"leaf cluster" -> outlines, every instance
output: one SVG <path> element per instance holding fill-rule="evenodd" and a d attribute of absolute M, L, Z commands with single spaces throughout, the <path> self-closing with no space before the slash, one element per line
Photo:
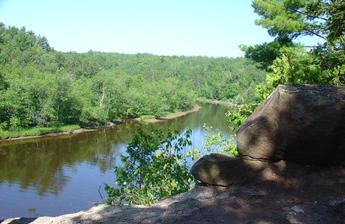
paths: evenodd
<path fill-rule="evenodd" d="M 185 148 L 191 145 L 190 135 L 192 130 L 188 130 L 181 135 L 176 132 L 165 132 L 155 129 L 141 129 L 134 135 L 133 139 L 127 148 L 127 154 L 121 156 L 122 165 L 115 167 L 116 187 L 111 187 L 110 185 L 106 185 L 105 189 L 108 195 L 108 203 L 120 205 L 128 205 L 132 204 L 149 205 L 164 197 L 170 196 L 187 191 L 191 188 L 193 179 L 187 168 L 187 158 L 190 157 Z"/>

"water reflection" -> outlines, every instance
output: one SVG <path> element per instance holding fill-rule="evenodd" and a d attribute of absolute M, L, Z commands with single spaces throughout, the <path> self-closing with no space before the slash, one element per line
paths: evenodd
<path fill-rule="evenodd" d="M 1 147 L 0 152 L 0 183 L 4 182 L 13 183 L 18 183 L 23 190 L 30 186 L 36 189 L 38 194 L 42 195 L 47 192 L 55 194 L 58 194 L 69 179 L 63 172 L 63 167 L 72 167 L 76 164 L 86 162 L 93 166 L 98 168 L 100 172 L 104 172 L 110 169 L 113 165 L 114 159 L 118 146 L 125 142 L 129 141 L 130 135 L 127 128 L 134 125 L 123 125 L 122 128 L 117 127 L 110 130 L 104 130 L 97 132 L 84 133 L 77 136 L 70 137 L 41 139 L 19 144 L 9 144 Z"/>
<path fill-rule="evenodd" d="M 35 139 L 16 142 L 0 143 L 0 218 L 16 216 L 32 216 L 29 211 L 34 209 L 38 215 L 58 215 L 63 213 L 75 211 L 89 207 L 94 202 L 101 200 L 97 190 L 102 183 L 112 183 L 114 177 L 112 173 L 112 167 L 118 162 L 119 154 L 126 149 L 126 145 L 130 140 L 133 132 L 137 129 L 139 124 L 133 122 L 129 122 L 120 125 L 95 132 L 89 132 L 75 135 Z M 165 129 L 184 131 L 187 127 L 193 130 L 192 140 L 195 148 L 200 148 L 206 131 L 203 127 L 204 123 L 227 133 L 228 131 L 225 115 L 226 109 L 220 106 L 204 105 L 200 111 L 181 118 L 151 125 Z"/>

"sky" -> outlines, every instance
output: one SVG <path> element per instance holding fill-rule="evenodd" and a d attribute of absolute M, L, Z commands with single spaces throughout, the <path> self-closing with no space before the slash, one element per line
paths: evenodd
<path fill-rule="evenodd" d="M 0 21 L 6 25 L 20 27 L 25 26 L 27 30 L 31 30 L 37 34 L 47 37 L 50 44 L 54 49 L 62 51 L 69 51 L 86 52 L 90 50 L 97 51 L 125 53 L 149 53 L 159 55 L 173 55 L 225 57 L 234 57 L 243 56 L 243 52 L 239 48 L 239 44 L 252 45 L 273 40 L 264 29 L 255 25 L 254 21 L 258 18 L 251 6 L 251 0 L 108 0 L 0 0 Z"/>

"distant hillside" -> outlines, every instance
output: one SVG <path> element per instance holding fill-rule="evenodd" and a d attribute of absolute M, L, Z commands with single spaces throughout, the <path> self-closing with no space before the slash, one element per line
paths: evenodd
<path fill-rule="evenodd" d="M 219 58 L 172 56 L 158 56 L 147 54 L 137 54 L 133 55 L 113 53 L 92 52 L 84 53 L 65 53 L 54 50 L 49 44 L 45 37 L 38 36 L 24 28 L 8 27 L 0 23 L 0 130 L 15 130 L 25 128 L 53 126 L 63 124 L 78 124 L 82 126 L 88 126 L 101 125 L 110 120 L 147 115 L 159 116 L 166 113 L 188 109 L 195 105 L 196 97 L 241 102 L 254 98 L 253 91 L 254 86 L 264 78 L 264 71 L 258 69 L 254 62 L 244 58 Z"/>

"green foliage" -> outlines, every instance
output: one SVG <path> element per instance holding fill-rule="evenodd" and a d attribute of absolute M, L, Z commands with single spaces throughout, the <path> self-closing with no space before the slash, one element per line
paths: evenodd
<path fill-rule="evenodd" d="M 190 158 L 192 154 L 188 154 L 185 148 L 191 145 L 190 137 L 191 129 L 180 135 L 175 132 L 164 132 L 160 130 L 147 130 L 141 129 L 134 135 L 133 139 L 127 148 L 127 155 L 121 155 L 122 165 L 115 167 L 116 187 L 112 187 L 106 184 L 105 189 L 108 195 L 108 203 L 112 204 L 123 205 L 132 204 L 149 205 L 164 197 L 173 195 L 187 191 L 192 187 L 192 179 L 187 167 L 187 158 Z"/>
<path fill-rule="evenodd" d="M 327 28 L 329 31 L 328 35 L 328 39 L 331 41 L 341 42 L 343 45 L 345 41 L 344 35 L 345 25 L 344 23 L 345 19 L 345 2 L 342 0 L 332 0 L 327 6 L 327 11 L 329 15 L 329 17 L 327 21 Z"/>
<path fill-rule="evenodd" d="M 23 129 L 19 129 L 12 131 L 6 131 L 0 130 L 0 139 L 4 139 L 17 137 L 28 136 L 43 135 L 43 134 L 60 132 L 67 131 L 72 131 L 78 129 L 80 129 L 80 126 L 76 125 L 61 125 L 63 126 L 44 127 L 39 128 Z"/>
<path fill-rule="evenodd" d="M 217 131 L 214 133 L 210 133 L 205 136 L 205 143 L 203 147 L 208 153 L 212 153 L 215 152 L 220 153 L 224 153 L 233 156 L 237 156 L 238 152 L 237 147 L 235 141 L 235 135 L 227 136 L 225 136 L 223 132 L 217 132 Z M 205 125 L 204 126 L 207 130 L 212 131 L 212 127 L 209 127 Z"/>
<path fill-rule="evenodd" d="M 278 38 L 274 42 L 286 43 L 286 40 L 291 41 L 297 37 L 303 35 L 313 36 L 321 38 L 323 43 L 316 46 L 309 52 L 305 51 L 301 46 L 293 45 L 282 47 L 275 47 L 278 52 L 272 64 L 272 71 L 267 78 L 268 85 L 274 87 L 278 84 L 301 84 L 308 83 L 337 85 L 345 83 L 344 79 L 345 75 L 344 69 L 345 59 L 344 44 L 345 46 L 345 29 L 343 21 L 345 17 L 345 5 L 344 1 L 338 0 L 331 1 L 321 0 L 300 0 L 296 1 L 286 0 L 254 0 L 252 4 L 255 10 L 261 17 L 255 22 L 268 30 L 271 35 Z M 253 49 L 246 51 L 246 55 L 255 60 L 251 53 Z M 262 51 L 257 45 L 254 50 L 261 52 Z M 271 50 L 267 44 L 264 48 L 266 50 Z"/>
<path fill-rule="evenodd" d="M 245 53 L 245 57 L 253 60 L 259 63 L 260 67 L 266 70 L 269 70 L 274 60 L 281 55 L 281 48 L 288 46 L 292 46 L 292 42 L 290 41 L 284 41 L 286 42 L 276 40 L 275 41 L 268 43 L 259 44 L 252 46 L 246 46 L 242 45 L 241 48 Z"/>
<path fill-rule="evenodd" d="M 229 127 L 234 133 L 245 120 L 255 109 L 258 105 L 257 103 L 245 103 L 247 104 L 243 104 L 236 108 L 231 110 L 227 113 L 227 116 L 229 120 Z"/>
<path fill-rule="evenodd" d="M 293 47 L 289 48 L 285 48 L 281 49 L 282 55 L 275 59 L 271 67 L 271 71 L 267 74 L 265 83 L 257 84 L 256 93 L 259 99 L 263 100 L 267 98 L 270 93 L 276 87 L 280 84 L 293 84 L 297 85 L 302 84 L 321 84 L 339 85 L 344 84 L 345 79 L 345 64 L 343 63 L 334 67 L 324 66 L 325 62 L 313 53 L 308 53 L 301 47 Z M 339 55 L 339 57 L 335 60 L 345 60 L 344 56 Z M 331 58 L 331 55 L 327 56 Z"/>
<path fill-rule="evenodd" d="M 272 36 L 285 37 L 292 39 L 302 35 L 316 36 L 325 39 L 333 40 L 338 38 L 344 34 L 344 27 L 343 23 L 345 2 L 340 0 L 329 1 L 325 0 L 254 0 L 252 4 L 257 14 L 262 17 L 256 21 L 256 24 L 260 25 L 267 29 Z"/>
<path fill-rule="evenodd" d="M 158 117 L 170 113 L 187 110 L 195 106 L 197 97 L 222 100 L 226 99 L 238 102 L 254 99 L 253 91 L 256 83 L 263 81 L 264 72 L 256 68 L 256 64 L 247 59 L 239 58 L 176 57 L 156 56 L 145 54 L 129 55 L 112 53 L 90 52 L 81 54 L 72 52 L 66 53 L 54 51 L 50 46 L 46 38 L 40 36 L 36 36 L 33 32 L 0 24 L 0 130 L 11 131 L 34 128 L 51 127 L 62 124 L 77 124 L 83 127 L 101 126 L 109 121 L 146 116 Z"/>
<path fill-rule="evenodd" d="M 308 53 L 302 48 L 296 48 L 286 48 L 282 50 L 282 56 L 276 59 L 273 63 L 272 68 L 273 72 L 269 74 L 266 80 L 269 85 L 276 86 L 283 83 L 290 84 L 302 84 L 306 83 L 315 84 L 334 84 L 332 85 L 340 84 L 338 75 L 328 71 L 324 71 L 320 62 L 315 58 L 313 54 Z"/>
<path fill-rule="evenodd" d="M 253 0 L 252 6 L 260 17 L 255 23 L 267 29 L 270 35 L 277 37 L 273 42 L 253 46 L 255 47 L 243 47 L 246 57 L 254 60 L 258 62 L 268 71 L 265 82 L 260 83 L 256 87 L 256 101 L 250 102 L 229 113 L 230 123 L 233 123 L 232 127 L 238 127 L 250 113 L 259 102 L 267 98 L 272 91 L 280 84 L 291 84 L 298 85 L 302 84 L 341 85 L 345 85 L 345 29 L 344 25 L 345 11 L 345 2 L 340 0 L 329 1 L 323 0 L 299 0 L 295 1 L 287 0 Z M 302 45 L 291 42 L 298 37 L 304 35 L 318 37 L 323 41 L 308 52 Z"/>

